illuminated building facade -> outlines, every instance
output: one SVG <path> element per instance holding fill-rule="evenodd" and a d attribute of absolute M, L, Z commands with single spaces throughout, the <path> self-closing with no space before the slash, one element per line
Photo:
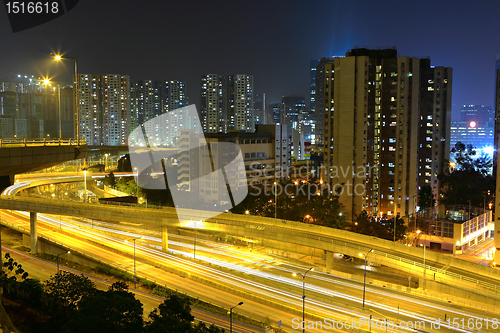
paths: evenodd
<path fill-rule="evenodd" d="M 324 111 L 324 161 L 329 175 L 331 192 L 337 194 L 346 211 L 349 220 L 365 210 L 372 216 L 406 216 L 415 213 L 416 199 L 419 188 L 424 185 L 429 185 L 437 197 L 440 188 L 437 176 L 446 166 L 446 161 L 449 157 L 450 140 L 452 68 L 430 66 L 430 60 L 408 57 L 398 57 L 396 49 L 386 49 L 374 50 L 362 48 L 355 48 L 347 52 L 345 57 L 328 58 L 317 71 L 317 78 L 321 75 L 324 81 L 316 82 L 317 97 L 316 108 L 322 107 Z M 321 84 L 323 101 L 318 97 Z"/>
<path fill-rule="evenodd" d="M 253 132 L 255 128 L 254 117 L 253 113 L 254 107 L 254 88 L 253 75 L 239 74 L 224 76 L 216 74 L 208 74 L 201 77 L 201 96 L 199 113 L 204 132 L 211 133 L 225 133 L 231 130 L 240 130 L 248 132 Z"/>

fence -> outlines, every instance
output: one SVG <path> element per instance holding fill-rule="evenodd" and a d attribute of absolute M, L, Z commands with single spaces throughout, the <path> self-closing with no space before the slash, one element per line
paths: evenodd
<path fill-rule="evenodd" d="M 0 147 L 23 147 L 46 146 L 57 146 L 76 145 L 74 146 L 86 145 L 86 139 L 80 139 L 80 142 L 78 143 L 77 139 L 69 138 L 58 138 L 48 139 L 44 138 L 42 139 L 0 139 Z"/>

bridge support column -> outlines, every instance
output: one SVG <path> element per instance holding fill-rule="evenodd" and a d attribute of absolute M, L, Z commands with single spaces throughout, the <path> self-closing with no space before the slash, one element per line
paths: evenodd
<path fill-rule="evenodd" d="M 326 267 L 327 271 L 331 270 L 333 269 L 334 253 L 330 251 L 326 251 Z"/>
<path fill-rule="evenodd" d="M 30 242 L 31 254 L 36 254 L 38 253 L 38 249 L 37 228 L 37 213 L 35 212 L 30 212 Z"/>
<path fill-rule="evenodd" d="M 164 250 L 164 251 L 168 250 L 168 234 L 167 229 L 166 227 L 162 227 L 161 233 L 162 235 L 162 250 Z"/>

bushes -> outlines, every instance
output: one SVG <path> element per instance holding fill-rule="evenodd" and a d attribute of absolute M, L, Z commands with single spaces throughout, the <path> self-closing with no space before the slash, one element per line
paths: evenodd
<path fill-rule="evenodd" d="M 157 286 L 153 289 L 152 293 L 159 296 L 167 298 L 173 295 L 177 296 L 182 299 L 188 299 L 191 306 L 211 313 L 216 314 L 223 316 L 227 316 L 229 310 L 224 308 L 201 300 L 178 292 L 170 289 Z M 265 328 L 265 323 L 251 319 L 246 316 L 238 314 L 233 312 L 233 319 L 263 328 Z"/>
<path fill-rule="evenodd" d="M 127 272 L 124 272 L 120 270 L 104 265 L 103 266 L 102 264 L 97 266 L 95 270 L 99 273 L 107 275 L 112 276 L 123 281 L 132 282 L 134 281 L 134 275 Z M 142 278 L 137 278 L 137 283 L 148 289 L 153 289 L 156 285 L 152 282 Z"/>

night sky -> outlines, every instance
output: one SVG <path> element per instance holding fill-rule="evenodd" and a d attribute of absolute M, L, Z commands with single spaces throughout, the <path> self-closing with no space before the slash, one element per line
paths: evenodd
<path fill-rule="evenodd" d="M 65 15 L 43 25 L 22 32 L 12 33 L 4 6 L 0 9 L 0 77 L 9 77 L 19 74 L 49 75 L 52 79 L 69 82 L 73 69 L 71 61 L 63 65 L 54 63 L 49 56 L 49 52 L 61 52 L 70 57 L 78 57 L 79 73 L 130 75 L 132 82 L 142 79 L 173 80 L 186 80 L 190 103 L 199 103 L 199 76 L 208 73 L 229 74 L 242 73 L 254 75 L 256 93 L 266 93 L 268 103 L 280 101 L 281 95 L 294 94 L 309 96 L 309 60 L 334 55 L 344 56 L 346 50 L 358 45 L 373 47 L 396 46 L 400 56 L 430 57 L 432 65 L 453 67 L 453 112 L 459 111 L 462 104 L 479 104 L 492 105 L 494 100 L 494 72 L 496 55 L 500 53 L 500 1 L 362 1 L 358 0 L 340 1 L 272 1 L 216 1 L 110 1 L 80 0 L 79 4 Z"/>

